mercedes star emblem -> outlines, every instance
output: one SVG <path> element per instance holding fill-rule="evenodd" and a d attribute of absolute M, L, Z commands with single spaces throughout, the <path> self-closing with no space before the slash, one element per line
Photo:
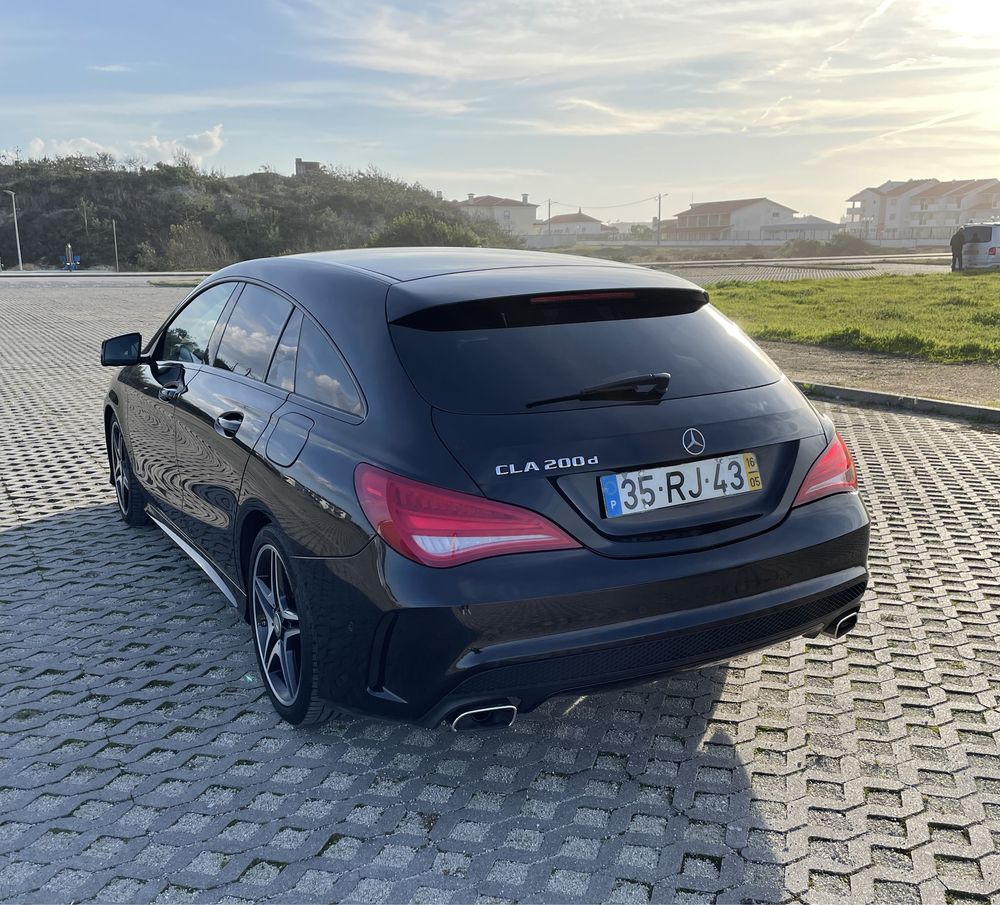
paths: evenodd
<path fill-rule="evenodd" d="M 689 428 L 683 433 L 682 443 L 687 452 L 692 455 L 700 455 L 706 448 L 706 442 L 704 436 L 700 431 L 694 428 Z"/>

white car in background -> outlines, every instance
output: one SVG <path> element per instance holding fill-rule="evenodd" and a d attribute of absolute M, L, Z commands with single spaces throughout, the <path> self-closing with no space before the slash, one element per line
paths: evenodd
<path fill-rule="evenodd" d="M 995 223 L 972 223 L 964 225 L 965 240 L 963 248 L 963 269 L 976 269 L 1000 267 L 1000 222 Z"/>

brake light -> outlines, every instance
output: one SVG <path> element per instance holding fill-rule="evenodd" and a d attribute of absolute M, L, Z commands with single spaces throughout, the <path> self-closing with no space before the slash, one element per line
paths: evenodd
<path fill-rule="evenodd" d="M 857 474 L 851 455 L 843 441 L 838 434 L 808 472 L 792 505 L 797 506 L 834 494 L 857 491 Z"/>
<path fill-rule="evenodd" d="M 996 255 L 997 251 L 997 247 L 990 247 L 988 250 L 988 255 Z"/>
<path fill-rule="evenodd" d="M 541 515 L 522 508 L 463 493 L 439 488 L 395 475 L 363 462 L 355 469 L 355 488 L 363 511 L 377 532 L 390 547 L 414 561 L 433 567 L 450 567 L 473 560 L 511 553 L 577 548 L 581 545 Z"/>
<path fill-rule="evenodd" d="M 636 295 L 634 291 L 595 291 L 597 292 L 573 293 L 567 293 L 552 295 L 534 296 L 530 298 L 530 304 L 544 304 L 556 302 L 621 300 L 635 299 Z"/>

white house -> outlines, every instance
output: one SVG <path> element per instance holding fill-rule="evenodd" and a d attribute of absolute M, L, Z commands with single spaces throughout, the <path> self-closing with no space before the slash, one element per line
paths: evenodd
<path fill-rule="evenodd" d="M 583 214 L 580 208 L 577 213 L 557 215 L 539 223 L 536 230 L 541 234 L 564 235 L 600 235 L 604 229 L 601 221 L 588 215 Z"/>
<path fill-rule="evenodd" d="M 723 240 L 748 241 L 761 239 L 765 228 L 791 219 L 797 211 L 762 197 L 758 198 L 692 203 L 688 209 L 677 214 L 677 225 L 670 230 L 669 238 L 685 241 Z"/>
<path fill-rule="evenodd" d="M 842 231 L 841 225 L 825 219 L 811 215 L 803 215 L 779 222 L 765 225 L 761 227 L 761 239 L 789 240 L 798 239 L 805 239 L 823 241 L 828 241 L 838 232 Z"/>
<path fill-rule="evenodd" d="M 536 215 L 538 205 L 530 203 L 526 193 L 521 195 L 521 201 L 489 195 L 477 196 L 470 192 L 467 199 L 456 203 L 469 218 L 493 220 L 505 231 L 517 235 L 524 236 L 533 234 Z"/>

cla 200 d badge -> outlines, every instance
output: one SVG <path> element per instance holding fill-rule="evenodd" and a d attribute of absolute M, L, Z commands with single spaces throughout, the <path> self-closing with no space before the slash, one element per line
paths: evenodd
<path fill-rule="evenodd" d="M 565 470 L 573 468 L 582 468 L 599 464 L 599 456 L 574 456 L 570 457 L 548 458 L 537 462 L 530 460 L 520 465 L 513 463 L 495 466 L 495 472 L 497 476 L 520 474 L 542 471 Z"/>
<path fill-rule="evenodd" d="M 132 526 L 153 522 L 203 569 L 248 624 L 251 651 L 272 704 L 291 723 L 305 725 L 342 711 L 462 729 L 506 725 L 553 695 L 597 690 L 729 658 L 800 635 L 843 634 L 855 623 L 867 579 L 868 521 L 849 452 L 831 425 L 695 285 L 659 271 L 591 259 L 507 250 L 422 248 L 332 252 L 250 261 L 222 269 L 196 288 L 145 343 L 133 332 L 104 342 L 101 363 L 117 367 L 103 407 L 109 474 L 122 518 Z M 711 424 L 711 454 L 694 423 Z"/>

